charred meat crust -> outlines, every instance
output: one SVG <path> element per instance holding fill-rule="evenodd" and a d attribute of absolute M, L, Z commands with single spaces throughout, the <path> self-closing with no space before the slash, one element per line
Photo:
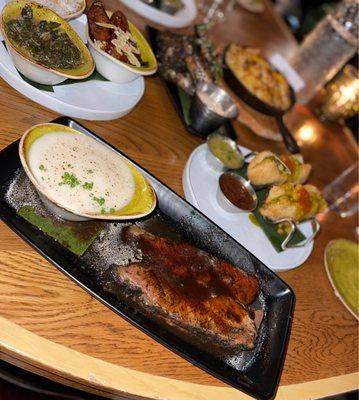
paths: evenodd
<path fill-rule="evenodd" d="M 174 324 L 186 329 L 196 330 L 205 335 L 214 337 L 218 341 L 224 343 L 229 346 L 247 349 L 253 348 L 256 336 L 256 327 L 245 308 L 240 304 L 229 297 L 223 296 L 208 298 L 198 303 L 189 301 L 174 290 L 162 275 L 159 269 L 152 265 L 132 264 L 128 266 L 117 266 L 112 270 L 112 274 L 119 285 L 124 286 L 137 294 L 140 300 L 148 307 L 155 307 L 170 324 Z"/>
<path fill-rule="evenodd" d="M 136 226 L 130 226 L 123 231 L 123 240 L 126 242 L 131 242 L 138 245 L 142 252 L 145 259 L 148 258 L 154 263 L 168 269 L 175 275 L 190 278 L 206 286 L 219 286 L 217 291 L 227 292 L 236 300 L 245 305 L 251 304 L 257 297 L 259 293 L 259 283 L 256 277 L 250 275 L 238 268 L 225 261 L 219 259 L 185 242 L 177 242 L 173 240 L 156 236 L 149 233 Z"/>
<path fill-rule="evenodd" d="M 145 308 L 153 310 L 170 324 L 187 331 L 198 332 L 232 348 L 250 349 L 254 347 L 257 331 L 254 321 L 245 306 L 251 303 L 257 298 L 259 291 L 259 284 L 257 279 L 238 268 L 203 251 L 187 243 L 157 236 L 150 233 L 136 226 L 131 226 L 124 229 L 122 238 L 124 242 L 142 251 L 142 262 L 125 266 L 115 266 L 111 268 L 111 281 L 115 281 L 129 297 L 135 296 Z"/>

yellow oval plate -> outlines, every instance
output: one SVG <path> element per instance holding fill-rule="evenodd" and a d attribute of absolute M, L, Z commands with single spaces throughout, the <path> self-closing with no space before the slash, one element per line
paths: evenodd
<path fill-rule="evenodd" d="M 78 35 L 67 22 L 50 9 L 41 5 L 34 3 L 30 3 L 24 0 L 16 0 L 10 2 L 3 8 L 1 16 L 1 26 L 2 32 L 7 44 L 11 46 L 15 51 L 29 62 L 46 70 L 52 71 L 62 76 L 65 76 L 72 79 L 82 79 L 91 75 L 94 69 L 94 62 L 90 53 L 86 46 Z M 50 68 L 34 60 L 30 53 L 9 38 L 6 34 L 5 25 L 9 20 L 19 18 L 22 10 L 25 5 L 30 5 L 32 9 L 34 18 L 42 20 L 58 22 L 61 28 L 67 33 L 71 40 L 81 52 L 84 61 L 83 64 L 78 67 L 71 69 Z"/>
<path fill-rule="evenodd" d="M 348 310 L 359 320 L 359 245 L 353 241 L 342 239 L 337 239 L 328 243 L 328 244 L 325 250 L 325 267 L 331 284 L 337 296 L 343 303 Z"/>
<path fill-rule="evenodd" d="M 151 47 L 148 42 L 136 26 L 129 21 L 128 22 L 130 31 L 136 42 L 140 51 L 141 58 L 146 64 L 145 66 L 137 67 L 128 63 L 123 62 L 115 58 L 109 54 L 102 50 L 96 48 L 91 38 L 90 38 L 88 26 L 87 27 L 87 39 L 90 43 L 98 52 L 120 65 L 131 71 L 136 72 L 142 75 L 151 75 L 156 72 L 158 67 L 157 60 L 153 52 Z M 106 12 L 110 18 L 113 13 L 112 11 L 106 11 Z"/>
<path fill-rule="evenodd" d="M 151 185 L 132 163 L 120 154 L 116 153 L 118 157 L 121 157 L 126 163 L 132 174 L 135 184 L 135 192 L 130 202 L 123 208 L 115 211 L 114 213 L 98 214 L 77 213 L 73 210 L 65 207 L 57 200 L 48 195 L 39 184 L 29 168 L 27 160 L 30 148 L 35 141 L 44 135 L 59 131 L 74 134 L 85 135 L 83 133 L 63 125 L 52 123 L 47 123 L 34 126 L 24 133 L 20 141 L 19 148 L 19 153 L 22 165 L 26 173 L 38 191 L 51 202 L 60 207 L 76 215 L 92 219 L 99 219 L 118 220 L 133 219 L 143 217 L 151 213 L 154 209 L 156 205 L 156 195 Z M 94 140 L 91 136 L 87 136 Z"/>

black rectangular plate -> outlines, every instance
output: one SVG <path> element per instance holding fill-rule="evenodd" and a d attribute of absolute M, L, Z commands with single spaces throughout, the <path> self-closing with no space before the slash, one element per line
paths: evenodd
<path fill-rule="evenodd" d="M 158 201 L 156 212 L 175 225 L 185 239 L 198 247 L 232 263 L 257 276 L 261 285 L 261 295 L 264 311 L 264 316 L 259 330 L 255 348 L 249 351 L 237 351 L 235 364 L 227 359 L 214 354 L 209 345 L 207 349 L 198 346 L 172 331 L 168 326 L 141 312 L 133 304 L 117 298 L 104 290 L 100 282 L 84 269 L 84 258 L 76 256 L 16 214 L 15 210 L 8 204 L 5 194 L 9 183 L 21 166 L 18 154 L 18 140 L 0 152 L 0 216 L 2 220 L 57 268 L 96 298 L 151 337 L 192 363 L 221 380 L 255 397 L 266 399 L 274 395 L 278 383 L 285 354 L 294 303 L 294 294 L 288 285 L 284 282 L 237 242 L 200 212 L 124 154 L 75 121 L 66 117 L 61 117 L 52 121 L 81 131 L 113 149 L 129 159 L 147 178 L 155 189 Z"/>
<path fill-rule="evenodd" d="M 164 84 L 174 106 L 181 120 L 187 131 L 194 135 L 205 139 L 209 135 L 204 135 L 197 131 L 190 125 L 186 122 L 183 111 L 179 95 L 177 86 L 173 83 L 164 79 L 161 77 Z M 236 132 L 229 120 L 216 131 L 235 140 L 237 137 Z M 157 33 L 158 31 L 154 28 L 148 26 L 146 28 L 151 46 L 157 58 Z"/>

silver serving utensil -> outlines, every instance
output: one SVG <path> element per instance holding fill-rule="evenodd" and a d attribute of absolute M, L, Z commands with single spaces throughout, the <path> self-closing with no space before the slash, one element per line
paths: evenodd
<path fill-rule="evenodd" d="M 286 218 L 275 221 L 269 221 L 276 225 L 283 223 L 285 223 L 289 224 L 290 230 L 287 236 L 281 245 L 282 250 L 285 250 L 291 248 L 295 248 L 307 246 L 308 244 L 312 242 L 320 230 L 320 225 L 317 219 L 314 217 L 304 221 L 302 221 L 299 223 L 295 223 L 291 220 Z M 288 245 L 290 241 L 294 234 L 296 227 L 301 224 L 308 221 L 310 221 L 312 226 L 313 232 L 309 237 L 305 239 L 301 242 L 294 245 Z"/>

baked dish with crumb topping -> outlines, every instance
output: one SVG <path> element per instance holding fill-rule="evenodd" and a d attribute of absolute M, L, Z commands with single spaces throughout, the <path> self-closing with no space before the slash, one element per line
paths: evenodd
<path fill-rule="evenodd" d="M 285 77 L 280 72 L 276 71 L 260 53 L 260 49 L 246 47 L 236 44 L 231 44 L 228 48 L 225 54 L 225 63 L 235 76 L 245 87 L 249 92 L 263 102 L 279 110 L 285 110 L 289 108 L 291 104 L 291 89 Z"/>

